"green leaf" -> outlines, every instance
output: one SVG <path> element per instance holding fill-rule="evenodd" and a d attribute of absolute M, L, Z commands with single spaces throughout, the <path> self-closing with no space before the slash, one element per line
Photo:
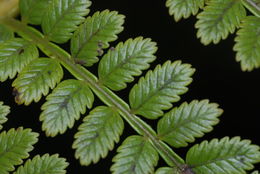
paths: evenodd
<path fill-rule="evenodd" d="M 14 37 L 14 33 L 6 27 L 4 25 L 0 24 L 0 44 L 3 42 L 8 40 Z"/>
<path fill-rule="evenodd" d="M 72 32 L 76 30 L 79 24 L 83 22 L 85 16 L 89 13 L 89 9 L 87 8 L 91 5 L 91 1 L 87 0 L 52 0 L 48 7 L 45 15 L 42 20 L 42 26 L 43 32 L 49 40 L 53 41 L 57 43 L 64 43 L 68 41 L 71 37 L 72 36 Z"/>
<path fill-rule="evenodd" d="M 250 174 L 259 174 L 259 171 L 255 171 Z"/>
<path fill-rule="evenodd" d="M 0 131 L 2 128 L 2 124 L 6 122 L 7 120 L 6 116 L 10 113 L 10 107 L 8 106 L 3 105 L 3 102 L 0 101 Z"/>
<path fill-rule="evenodd" d="M 127 138 L 123 143 L 118 149 L 118 153 L 113 159 L 114 164 L 112 165 L 111 170 L 114 174 L 145 174 L 152 173 L 154 172 L 154 168 L 157 164 L 159 158 L 158 154 L 149 141 L 143 137 L 135 135 Z"/>
<path fill-rule="evenodd" d="M 136 85 L 131 89 L 129 98 L 131 107 L 133 113 L 138 114 L 150 119 L 155 119 L 163 115 L 163 111 L 172 107 L 172 102 L 176 102 L 180 99 L 179 95 L 184 94 L 188 89 L 186 86 L 191 83 L 192 79 L 191 76 L 194 72 L 194 71 L 189 64 L 182 64 L 181 61 L 176 61 L 172 63 L 168 61 L 162 65 L 157 65 L 154 71 L 149 70 L 145 77 L 142 77 Z"/>
<path fill-rule="evenodd" d="M 64 133 L 68 127 L 72 128 L 76 119 L 77 121 L 80 117 L 80 114 L 84 114 L 86 111 L 86 107 L 91 108 L 94 100 L 94 97 L 92 92 L 89 88 L 84 82 L 77 80 L 65 80 L 56 87 L 51 94 L 47 96 L 46 101 L 41 108 L 43 111 L 40 116 L 40 121 L 43 121 L 42 129 L 45 131 L 48 136 L 55 136 L 59 133 Z"/>
<path fill-rule="evenodd" d="M 191 15 L 195 15 L 198 13 L 199 9 L 203 7 L 204 5 L 204 1 L 206 0 L 167 0 L 166 3 L 166 5 L 169 9 L 169 14 L 174 16 L 175 21 L 179 21 L 182 18 L 187 18 L 191 16 Z"/>
<path fill-rule="evenodd" d="M 5 81 L 8 77 L 11 79 L 15 77 L 16 73 L 21 71 L 30 61 L 38 57 L 38 51 L 36 47 L 32 44 L 29 42 L 22 39 L 15 38 L 10 40 L 9 40 L 1 44 L 0 45 L 0 80 L 1 82 Z"/>
<path fill-rule="evenodd" d="M 236 44 L 234 46 L 234 51 L 237 51 L 236 58 L 236 60 L 241 62 L 241 67 L 243 71 L 250 71 L 256 68 L 260 67 L 260 18 L 253 16 L 247 16 L 243 22 L 242 21 L 241 28 L 237 33 L 237 35 L 235 39 Z"/>
<path fill-rule="evenodd" d="M 99 77 L 100 82 L 104 84 L 113 90 L 117 91 L 126 88 L 127 82 L 131 82 L 134 80 L 133 76 L 139 76 L 142 74 L 142 70 L 148 69 L 150 65 L 148 64 L 154 61 L 156 57 L 154 55 L 157 49 L 156 44 L 149 39 L 144 39 L 141 37 L 134 39 L 130 39 L 123 43 L 119 43 L 115 49 L 110 49 L 106 55 L 104 55 L 100 62 L 98 69 Z"/>
<path fill-rule="evenodd" d="M 83 123 L 80 125 L 79 130 L 75 135 L 75 140 L 73 144 L 73 148 L 76 149 L 75 157 L 80 160 L 81 165 L 89 165 L 91 162 L 96 163 L 100 160 L 101 156 L 103 158 L 107 156 L 109 150 L 111 150 L 114 148 L 114 144 L 118 142 L 121 134 L 122 134 L 124 127 L 124 123 L 117 111 L 113 108 L 108 107 L 104 106 L 99 106 L 90 112 L 90 114 L 84 118 Z"/>
<path fill-rule="evenodd" d="M 26 23 L 28 23 L 27 22 L 31 24 L 40 25 L 45 14 L 47 10 L 49 3 L 51 3 L 51 0 L 20 0 L 19 3 L 20 12 L 22 17 L 22 21 Z"/>
<path fill-rule="evenodd" d="M 50 156 L 48 155 L 50 154 L 46 154 L 41 157 L 39 155 L 35 156 L 31 161 L 31 159 L 27 160 L 25 164 L 22 166 L 20 166 L 14 174 L 66 174 L 66 172 L 65 168 L 69 165 L 64 158 L 59 158 L 59 155 L 57 154 Z"/>
<path fill-rule="evenodd" d="M 53 89 L 58 82 L 60 81 L 63 76 L 63 71 L 60 65 L 56 60 L 48 58 L 40 58 L 32 61 L 29 65 L 25 67 L 15 80 L 12 85 L 14 88 L 15 97 L 15 101 L 19 104 L 25 103 L 23 104 L 28 105 L 33 101 L 38 102 L 41 98 L 42 95 L 46 96 L 49 92 L 49 88 Z"/>
<path fill-rule="evenodd" d="M 239 26 L 241 21 L 246 15 L 246 11 L 243 6 L 240 0 L 211 0 L 201 13 L 197 16 L 198 20 L 196 24 L 195 25 L 196 28 L 198 28 L 197 37 L 200 38 L 202 43 L 206 45 L 212 42 L 216 44 L 222 39 L 226 39 L 229 33 L 233 33 L 238 26 Z"/>
<path fill-rule="evenodd" d="M 250 144 L 251 142 L 248 140 L 240 140 L 240 137 L 235 137 L 231 139 L 226 137 L 220 140 L 214 139 L 209 142 L 204 140 L 201 144 L 193 146 L 188 152 L 186 157 L 186 161 L 189 166 L 192 166 L 192 170 L 196 173 L 203 174 L 246 174 L 246 170 L 250 170 L 254 168 L 253 164 L 259 162 L 260 162 L 260 155 L 259 146 Z"/>
<path fill-rule="evenodd" d="M 176 148 L 180 147 L 184 147 L 188 145 L 188 143 L 194 142 L 196 137 L 202 137 L 204 134 L 213 130 L 212 126 L 216 125 L 219 121 L 218 117 L 222 114 L 222 110 L 218 108 L 218 105 L 214 103 L 209 103 L 208 99 L 200 101 L 195 100 L 190 103 L 183 103 L 180 107 L 172 109 L 170 112 L 166 113 L 163 117 L 158 123 L 158 136 L 160 139 L 165 141 Z"/>
<path fill-rule="evenodd" d="M 81 61 L 86 66 L 91 66 L 99 60 L 97 56 L 101 56 L 103 53 L 103 49 L 107 48 L 109 47 L 109 43 L 117 39 L 117 34 L 123 30 L 124 16 L 119 14 L 115 11 L 110 12 L 109 9 L 101 12 L 97 12 L 92 16 L 87 18 L 84 23 L 80 25 L 78 29 L 75 31 L 73 36 L 71 40 L 71 49 L 72 57 L 74 57 L 76 61 Z"/>
<path fill-rule="evenodd" d="M 158 169 L 157 170 L 155 173 L 156 174 L 180 174 L 180 173 L 177 169 L 177 168 L 163 167 L 162 167 Z"/>
<path fill-rule="evenodd" d="M 33 146 L 38 140 L 38 133 L 31 132 L 31 129 L 24 129 L 20 127 L 16 130 L 11 128 L 8 132 L 4 131 L 0 134 L 0 167 L 0 173 L 3 174 L 8 174 L 15 169 L 14 166 L 22 164 L 23 160 L 24 159 L 29 157 L 28 151 L 29 152 L 33 150 Z"/>

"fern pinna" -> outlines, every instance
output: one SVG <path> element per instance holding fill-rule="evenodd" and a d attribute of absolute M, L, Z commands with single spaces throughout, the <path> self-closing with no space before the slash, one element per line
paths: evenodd
<path fill-rule="evenodd" d="M 116 47 L 109 47 L 109 43 L 116 40 L 119 33 L 123 30 L 124 16 L 115 11 L 104 10 L 87 17 L 91 3 L 89 0 L 20 0 L 21 21 L 9 17 L 0 19 L 1 42 L 0 47 L 0 80 L 4 81 L 8 78 L 14 78 L 18 72 L 17 78 L 13 82 L 15 101 L 19 104 L 29 105 L 30 103 L 39 101 L 41 97 L 47 95 L 46 100 L 41 109 L 40 121 L 42 121 L 42 130 L 49 136 L 53 137 L 59 134 L 63 134 L 68 128 L 72 128 L 75 122 L 83 114 L 90 110 L 79 127 L 72 147 L 75 151 L 75 156 L 83 166 L 98 162 L 101 158 L 105 158 L 119 140 L 124 128 L 125 120 L 138 134 L 127 137 L 118 148 L 111 167 L 111 172 L 115 174 L 126 174 L 130 173 L 143 174 L 155 173 L 160 174 L 188 174 L 192 173 L 201 174 L 243 174 L 253 169 L 253 164 L 260 162 L 260 153 L 258 145 L 252 145 L 249 140 L 242 140 L 238 137 L 231 138 L 227 137 L 205 141 L 193 146 L 189 149 L 185 160 L 175 153 L 172 148 L 178 148 L 186 146 L 213 129 L 213 126 L 217 124 L 222 111 L 217 105 L 206 100 L 186 102 L 177 107 L 172 108 L 172 103 L 179 101 L 181 95 L 188 91 L 187 86 L 191 83 L 194 70 L 189 64 L 185 64 L 180 61 L 167 61 L 161 65 L 157 65 L 153 70 L 148 70 L 150 65 L 156 58 L 155 53 L 157 49 L 156 43 L 148 38 L 139 37 L 118 43 Z M 56 155 L 51 156 L 47 154 L 41 157 L 37 156 L 27 162 L 16 170 L 16 173 L 43 173 L 47 170 L 49 174 L 64 173 L 67 163 Z M 32 131 L 25 129 L 20 128 L 2 132 L 0 136 L 1 143 L 0 150 L 0 165 L 7 167 L 1 168 L 3 174 L 14 170 L 14 166 L 21 164 L 26 155 L 20 157 L 10 156 L 7 150 L 12 136 L 24 138 L 24 134 Z M 140 76 L 145 69 L 149 71 L 132 87 L 129 96 L 129 105 L 113 92 L 126 88 L 127 84 L 134 81 L 134 77 Z M 140 118 L 159 119 L 156 132 Z M 90 72 L 87 68 L 98 62 L 100 58 L 97 76 Z M 54 43 L 62 44 L 70 41 L 70 54 Z M 76 79 L 63 79 L 63 68 L 67 69 Z M 169 165 L 155 170 L 160 156 Z M 95 96 L 104 102 L 103 106 L 92 108 Z M 35 138 L 22 147 L 30 150 L 36 141 Z M 43 34 L 26 24 L 41 25 Z M 38 48 L 44 53 L 45 57 L 39 57 Z M 18 152 L 23 150 L 18 147 L 13 150 Z M 13 31 L 22 37 L 14 37 Z M 0 120 L 6 121 L 5 114 Z M 38 166 L 39 170 L 31 166 Z M 58 170 L 52 170 L 55 166 Z M 10 158 L 14 161 L 9 163 Z"/>
<path fill-rule="evenodd" d="M 228 35 L 235 32 L 238 27 L 237 34 L 235 38 L 235 44 L 232 50 L 236 51 L 236 60 L 241 63 L 241 67 L 243 71 L 251 71 L 256 68 L 260 67 L 260 0 L 167 0 L 166 5 L 169 9 L 169 14 L 174 16 L 174 20 L 178 21 L 182 18 L 188 18 L 189 16 L 198 14 L 196 19 L 198 19 L 194 27 L 198 29 L 197 33 L 197 37 L 200 38 L 201 42 L 205 45 L 212 43 L 216 44 L 220 42 L 221 39 L 226 39 Z M 251 12 L 248 16 L 246 9 L 247 9 Z"/>

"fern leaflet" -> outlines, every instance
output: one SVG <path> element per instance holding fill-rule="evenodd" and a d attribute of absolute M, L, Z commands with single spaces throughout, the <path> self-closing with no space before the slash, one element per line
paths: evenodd
<path fill-rule="evenodd" d="M 84 19 L 84 15 L 85 16 L 89 13 L 89 9 L 88 8 L 91 4 L 92 3 L 88 0 L 52 0 L 49 4 L 45 15 L 42 20 L 42 28 L 44 33 L 48 39 L 57 43 L 64 43 L 68 41 L 71 37 L 72 36 L 72 32 L 76 30 L 78 25 L 82 23 Z"/>
<path fill-rule="evenodd" d="M 150 119 L 155 119 L 163 115 L 163 111 L 172 107 L 172 102 L 176 102 L 181 98 L 178 96 L 188 91 L 186 86 L 192 82 L 191 76 L 195 71 L 187 64 L 183 64 L 182 65 L 180 61 L 176 61 L 172 63 L 168 61 L 162 65 L 157 66 L 154 71 L 149 71 L 146 76 L 141 78 L 138 83 L 131 89 L 129 97 L 131 107 L 133 113 L 138 114 Z"/>
<path fill-rule="evenodd" d="M 217 43 L 222 39 L 228 38 L 227 37 L 229 33 L 233 33 L 235 31 L 236 27 L 238 27 L 242 19 L 246 16 L 246 12 L 240 0 L 210 0 L 204 10 L 197 16 L 198 20 L 195 25 L 196 28 L 198 28 L 197 36 L 200 38 L 202 43 L 206 45 L 212 42 L 216 44 Z"/>
<path fill-rule="evenodd" d="M 212 131 L 212 126 L 217 124 L 219 121 L 217 117 L 221 115 L 222 111 L 223 110 L 219 109 L 217 104 L 211 104 L 208 100 L 204 100 L 200 101 L 195 100 L 188 104 L 184 102 L 180 107 L 172 109 L 170 112 L 166 113 L 163 117 L 158 123 L 158 136 L 163 140 L 175 147 L 183 147 L 188 145 L 188 142 L 194 142 L 196 137 L 203 137 L 204 133 Z"/>
<path fill-rule="evenodd" d="M 31 62 L 28 66 L 26 66 L 15 80 L 12 85 L 14 88 L 15 94 L 16 92 L 15 101 L 19 104 L 25 103 L 23 104 L 28 105 L 33 101 L 38 102 L 40 99 L 42 95 L 47 95 L 49 91 L 49 88 L 53 89 L 58 82 L 60 81 L 63 76 L 63 71 L 60 65 L 56 60 L 48 58 L 39 58 L 41 59 L 36 59 Z"/>
<path fill-rule="evenodd" d="M 140 76 L 143 70 L 148 69 L 151 62 L 155 60 L 155 56 L 153 55 L 157 49 L 154 42 L 151 42 L 151 39 L 144 39 L 141 37 L 134 39 L 130 39 L 123 43 L 118 44 L 115 49 L 110 49 L 106 55 L 104 55 L 99 64 L 98 71 L 99 77 L 99 81 L 111 89 L 117 91 L 126 88 L 126 83 L 134 80 L 133 76 Z"/>
<path fill-rule="evenodd" d="M 0 44 L 5 41 L 10 39 L 14 37 L 14 33 L 8 29 L 8 28 L 3 25 L 0 24 Z"/>
<path fill-rule="evenodd" d="M 50 156 L 47 154 L 46 154 L 42 156 L 36 155 L 31 161 L 30 159 L 26 161 L 26 163 L 22 166 L 19 167 L 14 174 L 41 174 L 45 173 L 52 174 L 64 174 L 67 172 L 64 170 L 68 165 L 68 164 L 64 158 L 59 158 L 58 154 Z"/>
<path fill-rule="evenodd" d="M 2 104 L 4 103 L 0 101 L 0 131 L 2 128 L 2 124 L 6 122 L 7 120 L 6 116 L 8 115 L 10 111 L 10 107 Z"/>
<path fill-rule="evenodd" d="M 91 111 L 89 115 L 85 117 L 82 123 L 79 128 L 79 132 L 76 133 L 75 137 L 76 139 L 73 144 L 73 148 L 76 149 L 75 157 L 80 159 L 80 163 L 83 165 L 88 165 L 92 162 L 94 163 L 98 162 L 101 157 L 103 158 L 107 156 L 109 150 L 112 150 L 114 147 L 114 143 L 119 141 L 119 138 L 123 131 L 124 127 L 124 123 L 120 116 L 114 108 L 103 106 L 99 106 Z"/>
<path fill-rule="evenodd" d="M 153 147 L 148 141 L 148 140 L 143 137 L 134 135 L 127 138 L 118 149 L 118 153 L 113 159 L 114 164 L 112 165 L 111 170 L 114 174 L 122 174 L 120 173 L 129 174 L 133 174 L 131 173 L 140 174 L 144 174 L 153 173 L 154 169 L 154 168 L 157 164 L 158 160 L 158 155 L 156 151 Z"/>
<path fill-rule="evenodd" d="M 188 152 L 186 157 L 187 165 L 192 166 L 192 170 L 196 173 L 203 174 L 210 174 L 208 173 L 217 174 L 244 174 L 247 172 L 244 170 L 250 170 L 254 168 L 252 164 L 260 162 L 260 154 L 259 147 L 255 145 L 251 145 L 249 140 L 242 140 L 241 141 L 239 137 L 235 137 L 231 139 L 226 137 L 219 140 L 215 139 L 209 142 L 204 140 L 201 144 L 193 146 Z"/>
<path fill-rule="evenodd" d="M 75 32 L 71 40 L 71 49 L 72 57 L 76 59 L 76 61 L 80 61 L 86 66 L 91 66 L 98 61 L 98 56 L 102 56 L 104 48 L 108 48 L 109 42 L 113 41 L 117 39 L 117 35 L 123 30 L 122 24 L 124 23 L 124 16 L 117 13 L 119 12 L 113 11 L 111 12 L 107 10 L 101 12 L 97 12 L 92 16 L 87 18 L 83 24 L 81 24 Z"/>
<path fill-rule="evenodd" d="M 10 40 L 9 40 L 1 44 L 0 45 L 0 81 L 5 81 L 8 77 L 11 79 L 15 77 L 16 73 L 21 71 L 29 62 L 38 57 L 38 51 L 36 47 L 29 42 L 22 39 L 15 38 Z"/>
<path fill-rule="evenodd" d="M 51 0 L 20 0 L 19 3 L 20 12 L 22 17 L 22 21 L 26 23 L 28 23 L 27 22 L 31 24 L 40 25 L 48 7 L 49 3 L 51 3 Z"/>
<path fill-rule="evenodd" d="M 0 134 L 0 163 L 1 164 L 0 171 L 1 174 L 7 174 L 12 171 L 14 170 L 14 166 L 16 165 L 20 165 L 23 161 L 22 160 L 29 157 L 28 151 L 29 153 L 32 149 L 33 151 L 33 146 L 38 140 L 38 133 L 31 132 L 31 130 L 29 129 L 24 129 L 20 127 L 16 130 L 11 128 L 8 132 L 4 131 Z"/>
<path fill-rule="evenodd" d="M 247 16 L 244 20 L 241 25 L 241 29 L 237 32 L 237 36 L 235 39 L 236 43 L 233 50 L 237 51 L 236 58 L 236 60 L 241 62 L 241 66 L 242 70 L 246 70 L 250 71 L 256 68 L 260 67 L 260 19 L 257 17 L 251 16 Z"/>
<path fill-rule="evenodd" d="M 200 8 L 202 8 L 204 5 L 204 1 L 206 0 L 167 0 L 166 3 L 166 7 L 170 8 L 169 9 L 169 14 L 174 16 L 175 21 L 179 21 L 182 18 L 188 18 L 189 16 L 197 14 Z"/>
<path fill-rule="evenodd" d="M 179 170 L 178 172 L 177 168 L 163 167 L 162 167 L 158 169 L 157 170 L 155 173 L 156 174 L 179 174 Z"/>
<path fill-rule="evenodd" d="M 40 121 L 43 121 L 42 128 L 46 132 L 47 136 L 55 136 L 59 133 L 63 133 L 66 131 L 67 127 L 72 128 L 74 122 L 80 118 L 80 113 L 83 114 L 86 112 L 86 107 L 91 108 L 94 100 L 94 97 L 92 92 L 86 84 L 81 81 L 77 80 L 65 80 L 59 84 L 47 98 L 46 97 L 47 102 L 45 102 L 41 108 L 43 111 L 40 116 Z"/>

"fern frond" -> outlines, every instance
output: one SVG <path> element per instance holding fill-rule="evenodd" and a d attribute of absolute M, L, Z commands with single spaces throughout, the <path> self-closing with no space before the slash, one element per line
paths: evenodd
<path fill-rule="evenodd" d="M 259 174 L 259 171 L 254 171 L 250 174 Z"/>
<path fill-rule="evenodd" d="M 148 140 L 143 137 L 135 135 L 127 138 L 123 143 L 118 149 L 118 153 L 113 159 L 114 164 L 112 165 L 111 170 L 113 174 L 123 174 L 121 173 L 128 174 L 144 174 L 153 173 L 154 169 L 154 168 L 157 164 L 159 158 L 158 154 L 151 144 L 150 144 Z"/>
<path fill-rule="evenodd" d="M 208 99 L 200 101 L 195 100 L 190 103 L 183 103 L 180 107 L 172 109 L 170 112 L 166 113 L 163 117 L 158 123 L 158 136 L 160 139 L 165 141 L 176 148 L 180 147 L 184 147 L 188 145 L 188 143 L 194 142 L 196 137 L 202 137 L 206 133 L 212 131 L 213 127 L 212 126 L 216 125 L 219 121 L 218 117 L 222 114 L 222 110 L 218 108 L 218 105 L 214 103 L 209 103 Z"/>
<path fill-rule="evenodd" d="M 3 42 L 8 40 L 14 37 L 14 33 L 6 27 L 4 25 L 0 24 L 0 44 Z"/>
<path fill-rule="evenodd" d="M 157 170 L 155 173 L 156 174 L 179 174 L 179 170 L 178 172 L 177 168 L 163 167 L 162 167 L 158 169 Z"/>
<path fill-rule="evenodd" d="M 99 60 L 97 56 L 101 56 L 103 53 L 103 49 L 107 48 L 109 47 L 109 43 L 117 39 L 117 35 L 123 30 L 124 16 L 119 14 L 115 11 L 110 12 L 109 9 L 101 12 L 97 12 L 92 16 L 87 18 L 84 23 L 80 25 L 78 29 L 75 31 L 73 36 L 71 40 L 71 49 L 72 57 L 76 59 L 76 61 L 82 61 L 85 66 L 91 66 Z"/>
<path fill-rule="evenodd" d="M 27 22 L 31 24 L 40 25 L 45 14 L 48 6 L 51 1 L 52 0 L 20 0 L 19 3 L 19 7 L 23 22 L 27 23 Z"/>
<path fill-rule="evenodd" d="M 219 140 L 215 139 L 209 142 L 204 140 L 201 144 L 193 146 L 188 152 L 186 157 L 186 161 L 188 165 L 192 167 L 192 169 L 195 173 L 204 174 L 210 174 L 208 173 L 215 174 L 246 174 L 246 170 L 250 170 L 253 169 L 253 164 L 259 162 L 260 162 L 260 154 L 259 147 L 255 145 L 249 144 L 252 143 L 248 140 L 242 140 L 238 137 L 230 138 L 226 137 Z"/>
<path fill-rule="evenodd" d="M 68 41 L 71 37 L 72 36 L 72 32 L 76 30 L 78 25 L 82 23 L 84 19 L 84 17 L 88 14 L 90 10 L 88 8 L 91 4 L 91 0 L 52 0 L 49 4 L 45 15 L 42 20 L 42 28 L 43 32 L 48 39 L 57 43 L 64 43 Z"/>
<path fill-rule="evenodd" d="M 81 81 L 77 80 L 65 80 L 56 87 L 51 94 L 47 96 L 46 101 L 41 108 L 43 111 L 40 116 L 40 121 L 43 121 L 42 129 L 46 132 L 47 136 L 55 136 L 59 133 L 64 133 L 68 127 L 72 128 L 76 119 L 77 121 L 80 117 L 80 114 L 84 114 L 86 111 L 86 107 L 91 108 L 94 100 L 94 97 L 92 92 L 86 84 Z"/>
<path fill-rule="evenodd" d="M 152 42 L 151 43 L 151 39 L 144 39 L 141 37 L 134 39 L 130 39 L 123 43 L 122 42 L 117 45 L 115 49 L 110 49 L 106 55 L 102 58 L 99 64 L 98 71 L 99 77 L 99 81 L 111 89 L 117 91 L 126 88 L 127 82 L 131 82 L 134 80 L 133 76 L 139 76 L 142 74 L 142 70 L 148 69 L 151 62 L 155 60 L 154 54 L 157 50 L 156 43 Z"/>
<path fill-rule="evenodd" d="M 201 39 L 201 42 L 206 45 L 212 42 L 216 44 L 222 39 L 226 39 L 229 33 L 233 33 L 238 26 L 239 26 L 241 21 L 246 15 L 246 11 L 242 4 L 240 0 L 211 0 L 201 13 L 197 15 L 198 20 L 195 25 L 196 28 L 198 28 L 197 37 Z"/>
<path fill-rule="evenodd" d="M 179 21 L 182 18 L 187 18 L 191 16 L 191 15 L 195 15 L 198 13 L 199 9 L 203 7 L 204 5 L 204 1 L 206 0 L 167 0 L 166 3 L 166 7 L 170 8 L 169 9 L 169 14 L 174 16 L 175 21 Z"/>
<path fill-rule="evenodd" d="M 5 105 L 4 106 L 2 101 L 0 101 L 0 131 L 2 128 L 2 124 L 6 122 L 7 120 L 6 116 L 10 113 L 10 107 Z"/>
<path fill-rule="evenodd" d="M 241 25 L 241 29 L 237 32 L 237 35 L 235 39 L 236 44 L 234 46 L 234 51 L 237 51 L 236 58 L 236 60 L 241 62 L 241 67 L 243 71 L 250 71 L 256 68 L 260 67 L 260 18 L 253 16 L 249 16 L 244 19 L 244 20 Z"/>
<path fill-rule="evenodd" d="M 38 58 L 38 51 L 36 47 L 29 42 L 22 39 L 15 38 L 4 42 L 0 44 L 0 80 L 1 82 L 5 81 L 8 77 L 11 79 L 15 77 L 16 73 L 21 71 L 29 62 L 36 58 Z"/>
<path fill-rule="evenodd" d="M 75 140 L 73 144 L 73 148 L 76 149 L 75 157 L 80 160 L 81 165 L 88 165 L 92 162 L 95 163 L 99 161 L 101 157 L 103 158 L 107 156 L 109 150 L 111 150 L 114 148 L 114 144 L 118 142 L 119 138 L 123 131 L 124 127 L 124 123 L 117 111 L 110 107 L 103 106 L 99 106 L 91 111 L 89 115 L 85 117 L 82 124 L 80 125 L 79 130 L 75 135 Z"/>
<path fill-rule="evenodd" d="M 64 158 L 60 158 L 58 154 L 52 155 L 46 154 L 42 156 L 36 155 L 31 161 L 31 159 L 27 160 L 25 164 L 24 165 L 19 167 L 14 174 L 45 174 L 43 173 L 50 174 L 64 174 L 66 173 L 65 168 L 69 165 Z"/>
<path fill-rule="evenodd" d="M 191 83 L 192 79 L 191 80 L 191 75 L 193 75 L 194 71 L 189 64 L 182 64 L 181 61 L 176 61 L 172 63 L 168 61 L 162 65 L 157 66 L 154 71 L 150 71 L 143 77 L 139 81 L 130 91 L 129 99 L 132 110 L 133 113 L 138 114 L 150 119 L 155 119 L 163 115 L 163 111 L 172 107 L 172 102 L 176 102 L 180 99 L 179 95 L 184 94 L 188 90 L 186 86 Z"/>
<path fill-rule="evenodd" d="M 15 97 L 15 101 L 19 104 L 25 103 L 23 104 L 28 105 L 33 101 L 38 102 L 42 96 L 43 95 L 47 95 L 49 91 L 49 88 L 53 89 L 58 82 L 60 81 L 63 76 L 63 71 L 60 65 L 56 60 L 48 58 L 40 58 L 32 61 L 29 65 L 25 67 L 15 80 L 12 85 L 14 87 Z"/>
<path fill-rule="evenodd" d="M 4 131 L 0 134 L 0 163 L 0 173 L 3 174 L 7 174 L 12 171 L 14 170 L 14 166 L 16 165 L 20 165 L 23 161 L 22 160 L 29 157 L 28 151 L 29 153 L 32 149 L 33 151 L 33 146 L 38 140 L 38 133 L 31 132 L 31 129 L 24 129 L 20 127 L 16 130 L 11 128 L 8 132 Z"/>

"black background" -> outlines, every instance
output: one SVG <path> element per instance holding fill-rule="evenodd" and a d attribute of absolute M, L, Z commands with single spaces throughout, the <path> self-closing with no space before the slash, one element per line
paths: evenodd
<path fill-rule="evenodd" d="M 251 139 L 254 144 L 260 145 L 259 131 L 260 101 L 260 83 L 258 83 L 260 76 L 260 69 L 249 72 L 242 72 L 239 63 L 235 61 L 235 54 L 232 50 L 234 43 L 234 39 L 235 35 L 231 35 L 225 40 L 216 45 L 203 46 L 196 37 L 196 32 L 194 25 L 196 21 L 195 17 L 179 21 L 177 24 L 168 13 L 168 9 L 165 6 L 165 1 L 151 0 L 111 0 L 107 1 L 103 0 L 94 0 L 91 9 L 91 16 L 95 11 L 107 9 L 115 10 L 126 16 L 125 28 L 123 32 L 119 35 L 119 39 L 110 45 L 115 46 L 118 42 L 139 36 L 148 37 L 157 43 L 159 48 L 156 54 L 157 60 L 152 66 L 153 69 L 156 64 L 163 63 L 167 60 L 181 60 L 185 63 L 190 63 L 197 70 L 193 78 L 193 82 L 189 87 L 189 91 L 183 95 L 181 101 L 173 105 L 177 106 L 186 101 L 190 102 L 194 99 L 208 99 L 212 102 L 218 103 L 225 113 L 220 117 L 221 121 L 214 129 L 213 132 L 207 134 L 202 138 L 197 139 L 196 144 L 205 139 L 220 138 L 227 136 L 240 136 L 244 139 Z M 44 103 L 44 98 L 38 103 L 34 103 L 29 106 L 19 106 L 14 102 L 11 85 L 12 81 L 9 80 L 0 84 L 0 101 L 4 101 L 4 103 L 11 106 L 11 113 L 8 117 L 8 122 L 4 124 L 4 130 L 21 126 L 32 129 L 40 134 L 39 142 L 35 145 L 35 149 L 31 153 L 32 156 L 39 154 L 49 153 L 51 154 L 58 153 L 69 161 L 70 165 L 67 169 L 68 173 L 86 174 L 89 171 L 97 173 L 110 173 L 109 169 L 112 163 L 111 160 L 116 150 L 110 152 L 108 157 L 102 160 L 97 164 L 86 167 L 80 166 L 79 161 L 74 158 L 74 152 L 71 148 L 73 140 L 73 136 L 82 120 L 77 121 L 73 129 L 67 130 L 66 134 L 57 136 L 54 138 L 48 138 L 41 130 L 41 123 L 38 121 L 40 112 L 40 106 Z M 136 133 L 126 123 L 124 133 L 120 142 L 128 136 Z M 128 92 L 134 84 L 130 84 L 128 89 L 116 93 L 128 102 Z M 174 150 L 184 158 L 188 148 L 176 149 Z M 102 104 L 96 97 L 94 107 Z M 155 127 L 156 127 L 155 121 L 147 121 Z M 96 65 L 90 69 L 95 73 Z M 165 165 L 161 159 L 159 165 Z M 66 74 L 66 78 L 70 78 L 70 74 Z"/>

